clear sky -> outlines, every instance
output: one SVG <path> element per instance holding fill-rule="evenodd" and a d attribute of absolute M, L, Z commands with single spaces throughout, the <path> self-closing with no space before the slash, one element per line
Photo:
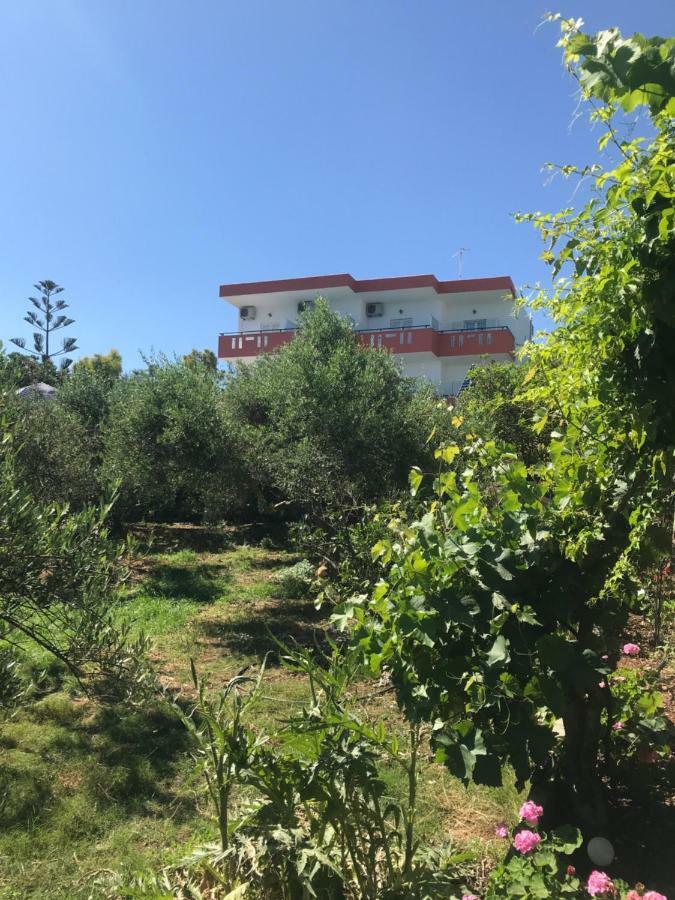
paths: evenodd
<path fill-rule="evenodd" d="M 571 185 L 547 180 L 540 170 L 545 161 L 586 162 L 593 157 L 595 141 L 584 118 L 573 122 L 576 103 L 572 84 L 562 68 L 554 26 L 536 27 L 548 7 L 544 0 L 105 0 L 0 0 L 0 338 L 31 334 L 22 319 L 34 281 L 50 278 L 65 286 L 82 355 L 119 348 L 128 369 L 139 364 L 138 350 L 183 353 L 194 347 L 216 347 L 217 333 L 236 328 L 236 317 L 218 297 L 219 283 L 342 272 L 361 278 L 432 272 L 443 279 L 457 276 L 456 248 L 466 246 L 465 277 L 510 274 L 519 286 L 547 277 L 536 234 L 509 217 L 514 210 L 557 209 L 570 201 Z M 562 13 L 584 17 L 589 31 L 616 25 L 626 32 L 672 35 L 675 24 L 674 0 L 566 0 Z"/>

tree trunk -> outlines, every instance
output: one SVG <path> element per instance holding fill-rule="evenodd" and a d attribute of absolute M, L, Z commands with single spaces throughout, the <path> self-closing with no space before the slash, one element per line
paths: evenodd
<path fill-rule="evenodd" d="M 570 696 L 563 714 L 565 734 L 562 770 L 565 781 L 563 787 L 570 804 L 570 820 L 581 827 L 584 832 L 597 834 L 605 831 L 608 825 L 608 812 L 599 765 L 599 754 L 601 735 L 601 714 L 605 704 L 602 689 L 598 687 L 587 693 L 576 692 Z"/>

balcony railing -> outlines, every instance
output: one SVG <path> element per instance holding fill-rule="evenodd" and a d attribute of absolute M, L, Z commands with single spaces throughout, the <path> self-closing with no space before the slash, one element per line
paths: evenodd
<path fill-rule="evenodd" d="M 359 329 L 355 332 L 358 340 L 364 346 L 387 349 L 396 354 L 419 353 L 430 353 L 437 357 L 491 354 L 508 354 L 515 350 L 515 339 L 508 326 L 487 327 L 483 329 L 467 328 L 447 330 L 439 330 L 429 325 L 398 328 Z M 272 351 L 293 339 L 298 329 L 286 329 L 225 333 L 220 333 L 218 355 L 222 359 L 248 358 Z"/>

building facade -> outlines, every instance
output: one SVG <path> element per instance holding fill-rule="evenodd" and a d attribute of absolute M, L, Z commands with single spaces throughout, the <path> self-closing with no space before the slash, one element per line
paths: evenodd
<path fill-rule="evenodd" d="M 219 335 L 218 356 L 223 361 L 251 360 L 264 353 L 273 351 L 292 339 L 297 330 L 298 316 L 312 306 L 318 296 L 325 297 L 335 311 L 353 321 L 358 340 L 366 346 L 388 349 L 400 361 L 404 375 L 427 378 L 440 395 L 457 396 L 471 365 L 491 360 L 514 360 L 515 350 L 533 335 L 530 316 L 515 309 L 515 290 L 510 277 L 440 281 L 431 275 L 358 280 L 347 274 L 221 285 L 220 296 L 239 309 L 239 331 Z"/>

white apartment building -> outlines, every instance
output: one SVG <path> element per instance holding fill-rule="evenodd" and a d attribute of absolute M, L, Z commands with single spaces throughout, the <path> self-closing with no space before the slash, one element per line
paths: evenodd
<path fill-rule="evenodd" d="M 514 360 L 514 351 L 533 335 L 530 316 L 515 309 L 515 289 L 510 276 L 440 281 L 433 275 L 424 275 L 358 280 L 347 274 L 291 279 L 221 285 L 220 296 L 239 309 L 239 331 L 219 334 L 218 356 L 223 361 L 251 360 L 262 353 L 271 352 L 292 339 L 297 330 L 298 314 L 312 306 L 318 296 L 323 296 L 338 313 L 352 319 L 359 342 L 367 346 L 387 349 L 395 355 L 405 375 L 429 379 L 439 394 L 447 396 L 458 395 L 470 366 L 492 360 Z"/>

